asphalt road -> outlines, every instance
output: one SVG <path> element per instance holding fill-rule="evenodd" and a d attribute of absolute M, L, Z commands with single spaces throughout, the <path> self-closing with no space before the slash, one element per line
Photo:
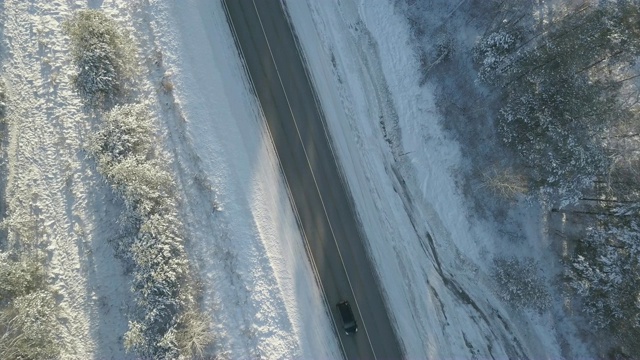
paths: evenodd
<path fill-rule="evenodd" d="M 299 217 L 300 223 L 327 301 L 345 357 L 352 359 L 399 359 L 403 355 L 392 327 L 379 289 L 377 276 L 366 252 L 349 195 L 341 178 L 324 126 L 321 110 L 317 107 L 316 96 L 308 78 L 291 29 L 279 0 L 222 0 L 239 49 L 265 115 L 272 138 Z M 342 329 L 341 319 L 335 304 L 344 299 L 351 303 L 359 326 L 358 334 L 347 336 Z"/>

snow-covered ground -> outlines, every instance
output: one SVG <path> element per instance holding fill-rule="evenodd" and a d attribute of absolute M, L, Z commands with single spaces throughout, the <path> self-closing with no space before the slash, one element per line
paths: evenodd
<path fill-rule="evenodd" d="M 498 225 L 475 216 L 457 187 L 455 173 L 463 164 L 459 147 L 443 130 L 434 97 L 435 85 L 420 85 L 420 62 L 412 47 L 408 23 L 389 0 L 298 1 L 288 0 L 286 4 L 316 85 L 343 170 L 347 176 L 396 327 L 408 358 L 515 358 L 560 358 L 563 350 L 580 357 L 589 356 L 573 335 L 572 325 L 558 323 L 562 313 L 560 298 L 544 315 L 511 310 L 494 295 L 490 269 L 495 256 L 527 254 L 546 265 L 552 257 L 544 222 L 536 208 L 519 207 L 528 241 L 506 250 Z M 568 339 L 571 345 L 561 344 Z"/>
<path fill-rule="evenodd" d="M 215 341 L 210 350 L 221 358 L 339 358 L 340 352 L 300 234 L 258 104 L 251 94 L 220 2 L 204 1 L 6 1 L 2 2 L 3 74 L 9 92 L 7 210 L 10 242 L 25 236 L 36 236 L 47 254 L 47 273 L 61 307 L 60 328 L 64 359 L 135 358 L 123 351 L 122 338 L 134 305 L 129 289 L 131 283 L 108 241 L 119 234 L 117 221 L 122 207 L 99 174 L 84 148 L 97 125 L 70 84 L 69 76 L 76 71 L 69 55 L 69 40 L 62 30 L 62 24 L 75 11 L 89 7 L 102 9 L 138 39 L 141 74 L 136 95 L 151 105 L 162 133 L 184 199 L 182 213 L 189 241 L 186 249 L 201 281 L 203 311 L 211 316 Z"/>
<path fill-rule="evenodd" d="M 94 125 L 92 118 L 82 110 L 82 102 L 71 87 L 68 75 L 74 71 L 68 55 L 69 43 L 61 28 L 61 24 L 77 6 L 71 2 L 7 0 L 2 3 L 3 76 L 7 83 L 8 95 L 7 133 L 8 140 L 6 193 L 8 234 L 9 242 L 33 239 L 47 258 L 47 274 L 61 308 L 59 336 L 67 358 L 88 359 L 94 354 L 103 354 L 118 358 L 124 357 L 119 338 L 127 328 L 126 307 L 132 304 L 126 279 L 107 241 L 116 234 L 117 207 L 107 186 L 87 159 L 83 146 Z"/>
<path fill-rule="evenodd" d="M 288 195 L 261 112 L 242 67 L 220 1 L 205 0 L 6 0 L 2 1 L 2 74 L 9 92 L 7 206 L 10 240 L 25 236 L 37 237 L 47 257 L 47 271 L 62 309 L 60 336 L 63 340 L 65 359 L 126 358 L 121 342 L 132 302 L 128 280 L 108 241 L 117 235 L 120 206 L 84 151 L 87 139 L 97 126 L 94 118 L 85 111 L 68 78 L 75 71 L 69 56 L 69 41 L 60 26 L 75 10 L 88 7 L 102 8 L 133 34 L 139 42 L 141 71 L 140 94 L 153 108 L 183 196 L 182 213 L 189 241 L 186 250 L 201 282 L 203 311 L 211 316 L 215 341 L 210 351 L 222 358 L 340 358 L 340 351 L 300 235 Z M 420 87 L 407 23 L 388 0 L 285 0 L 325 112 L 339 161 L 346 174 L 397 331 L 408 358 L 510 358 L 514 357 L 555 358 L 562 356 L 552 316 L 512 312 L 493 294 L 489 269 L 500 235 L 495 225 L 474 217 L 458 190 L 453 172 L 461 163 L 459 147 L 442 132 L 431 85 Z M 544 225 L 532 220 L 527 233 L 541 241 L 538 247 L 525 248 L 543 257 L 546 250 Z"/>
<path fill-rule="evenodd" d="M 205 311 L 212 315 L 216 339 L 215 352 L 224 358 L 339 358 L 340 352 L 300 235 L 285 185 L 279 171 L 276 155 L 268 136 L 259 106 L 251 93 L 220 2 L 216 1 L 164 1 L 150 4 L 138 11 L 148 17 L 158 54 L 162 54 L 162 71 L 156 71 L 156 84 L 160 83 L 163 74 L 169 74 L 174 89 L 171 97 L 161 97 L 162 115 L 176 160 L 176 167 L 185 195 L 185 215 L 191 239 L 190 254 L 198 266 L 203 282 Z"/>

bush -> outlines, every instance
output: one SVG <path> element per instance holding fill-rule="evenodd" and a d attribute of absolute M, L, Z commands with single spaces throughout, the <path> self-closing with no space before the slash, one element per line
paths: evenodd
<path fill-rule="evenodd" d="M 56 314 L 56 308 L 55 301 L 51 293 L 45 290 L 40 290 L 16 298 L 9 306 L 0 312 L 0 358 L 5 359 L 54 359 L 59 357 L 61 349 L 53 334 L 55 334 Z"/>
<path fill-rule="evenodd" d="M 91 102 L 97 102 L 112 101 L 123 92 L 125 82 L 134 72 L 135 58 L 131 40 L 119 31 L 117 23 L 98 10 L 82 10 L 75 13 L 73 17 L 64 24 L 64 29 L 71 38 L 71 54 L 79 69 L 77 74 L 73 77 L 73 82 L 80 94 L 85 97 Z"/>
<path fill-rule="evenodd" d="M 39 262 L 31 259 L 24 259 L 17 261 L 12 260 L 8 258 L 7 254 L 0 254 L 0 304 L 4 304 L 12 299 L 28 294 L 40 289 L 44 286 L 45 275 L 44 270 Z"/>
<path fill-rule="evenodd" d="M 498 286 L 498 295 L 511 305 L 517 308 L 526 308 L 535 310 L 541 312 L 547 309 L 550 305 L 551 299 L 543 281 L 538 275 L 539 267 L 537 262 L 531 258 L 527 258 L 522 261 L 515 258 L 506 259 L 504 258 L 495 258 L 492 272 Z"/>
<path fill-rule="evenodd" d="M 126 253 L 125 258 L 133 264 L 133 282 L 132 287 L 138 308 L 135 320 L 129 323 L 129 329 L 123 338 L 127 351 L 133 351 L 145 358 L 167 359 L 179 356 L 191 356 L 204 348 L 208 340 L 202 333 L 203 325 L 196 321 L 202 319 L 185 310 L 192 307 L 189 283 L 188 264 L 183 245 L 182 226 L 175 208 L 174 178 L 166 168 L 164 156 L 154 145 L 155 132 L 149 110 L 144 104 L 132 104 L 121 106 L 116 106 L 107 114 L 99 131 L 93 138 L 89 147 L 98 162 L 98 169 L 108 180 L 116 192 L 122 196 L 132 219 L 128 220 L 133 226 L 135 234 L 132 238 L 120 243 Z"/>

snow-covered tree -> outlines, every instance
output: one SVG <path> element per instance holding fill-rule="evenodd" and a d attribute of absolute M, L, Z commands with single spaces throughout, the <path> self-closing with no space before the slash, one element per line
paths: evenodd
<path fill-rule="evenodd" d="M 591 8 L 586 7 L 552 24 L 542 33 L 529 35 L 531 39 L 519 41 L 519 30 L 514 28 L 493 32 L 481 39 L 475 49 L 474 55 L 479 67 L 479 78 L 498 87 L 502 93 L 503 105 L 497 120 L 500 138 L 520 155 L 522 161 L 530 170 L 539 189 L 558 195 L 563 204 L 576 202 L 584 190 L 591 188 L 594 182 L 607 176 L 615 159 L 607 141 L 602 136 L 619 123 L 633 116 L 632 110 L 619 95 L 623 82 L 619 75 L 629 68 L 640 52 L 640 4 L 633 1 L 603 2 Z"/>
<path fill-rule="evenodd" d="M 148 353 L 148 345 L 145 339 L 145 335 L 147 331 L 145 327 L 137 321 L 129 321 L 128 327 L 128 331 L 124 335 L 124 346 L 127 351 L 134 351 L 141 354 Z"/>
<path fill-rule="evenodd" d="M 195 331 L 185 332 L 189 328 L 182 320 L 193 311 L 193 301 L 189 287 L 190 282 L 188 264 L 184 249 L 183 228 L 178 216 L 174 179 L 168 168 L 165 155 L 156 145 L 156 135 L 149 109 L 143 104 L 116 106 L 105 116 L 103 124 L 92 140 L 89 148 L 97 160 L 99 170 L 124 200 L 129 215 L 135 218 L 128 221 L 136 234 L 125 238 L 118 248 L 133 265 L 132 291 L 135 295 L 138 310 L 124 338 L 126 348 L 145 358 L 170 359 L 189 354 L 205 345 L 207 337 L 198 335 Z"/>
<path fill-rule="evenodd" d="M 105 116 L 103 124 L 90 143 L 89 148 L 96 158 L 98 163 L 99 169 L 110 182 L 114 189 L 124 197 L 126 205 L 143 218 L 162 209 L 170 208 L 174 187 L 174 179 L 166 169 L 164 157 L 160 151 L 155 149 L 153 141 L 155 135 L 149 109 L 143 104 L 129 104 L 121 106 L 116 106 Z"/>
<path fill-rule="evenodd" d="M 130 156 L 139 156 L 143 161 L 147 158 L 154 156 L 153 151 L 152 137 L 154 132 L 149 109 L 143 104 L 135 103 L 115 107 L 107 113 L 103 120 L 100 130 L 92 140 L 91 149 L 95 154 L 99 154 L 99 165 L 105 167 L 106 171 Z"/>
<path fill-rule="evenodd" d="M 6 307 L 0 310 L 0 358 L 5 359 L 52 359 L 59 358 L 61 348 L 55 336 L 57 332 L 55 328 L 57 323 L 56 314 L 56 304 L 52 294 L 46 290 L 39 290 L 17 297 Z"/>
<path fill-rule="evenodd" d="M 474 61 L 479 65 L 478 75 L 481 80 L 490 84 L 496 84 L 499 79 L 510 71 L 513 64 L 511 59 L 520 39 L 519 33 L 515 32 L 512 34 L 503 30 L 499 30 L 490 34 L 479 41 L 473 50 Z"/>
<path fill-rule="evenodd" d="M 507 258 L 499 257 L 494 260 L 494 265 L 492 269 L 492 273 L 498 286 L 497 290 L 500 297 L 511 305 L 517 308 L 527 308 L 541 312 L 548 308 L 551 300 L 550 295 L 541 276 L 538 263 L 533 258 L 526 258 L 522 260 L 515 258 Z"/>
<path fill-rule="evenodd" d="M 590 187 L 595 179 L 607 172 L 610 164 L 610 160 L 599 136 L 612 121 L 612 117 L 620 114 L 614 97 L 602 98 L 599 86 L 585 82 L 565 81 L 561 78 L 545 78 L 534 81 L 523 81 L 521 90 L 507 95 L 506 105 L 501 109 L 498 124 L 498 130 L 502 140 L 519 154 L 524 162 L 533 170 L 534 180 L 540 187 L 553 187 L 562 198 L 576 200 L 583 189 Z"/>
<path fill-rule="evenodd" d="M 71 39 L 71 54 L 78 67 L 78 72 L 74 77 L 73 81 L 80 94 L 92 102 L 99 101 L 111 101 L 120 94 L 126 81 L 135 72 L 135 57 L 131 41 L 122 31 L 118 29 L 118 24 L 99 10 L 79 10 L 64 25 L 65 30 Z"/>
<path fill-rule="evenodd" d="M 507 199 L 513 199 L 527 193 L 529 185 L 526 178 L 523 175 L 515 173 L 511 168 L 500 168 L 496 165 L 495 165 L 483 173 L 483 182 L 482 186 L 487 188 L 494 194 Z"/>
<path fill-rule="evenodd" d="M 568 272 L 570 284 L 583 299 L 583 309 L 589 316 L 589 320 L 598 328 L 607 329 L 627 339 L 640 339 L 640 227 L 635 216 L 634 220 L 620 221 L 613 223 L 606 222 L 598 226 L 590 228 L 585 237 L 581 241 L 575 256 L 572 260 Z M 638 343 L 636 349 L 640 351 L 640 343 Z"/>
<path fill-rule="evenodd" d="M 182 244 L 183 240 L 181 236 L 180 226 L 176 214 L 166 209 L 163 214 L 155 214 L 143 219 L 137 236 L 131 245 L 130 253 L 135 265 L 134 276 L 132 288 L 136 296 L 136 301 L 139 311 L 138 319 L 130 324 L 130 328 L 125 338 L 127 348 L 136 351 L 140 356 L 162 359 L 175 358 L 179 352 L 178 345 L 173 339 L 179 328 L 179 320 L 189 304 L 189 299 L 186 292 L 188 281 L 188 265 Z"/>
<path fill-rule="evenodd" d="M 200 312 L 192 309 L 185 312 L 181 317 L 178 323 L 177 331 L 175 336 L 175 340 L 181 354 L 185 355 L 190 358 L 201 358 L 204 354 L 205 349 L 214 339 L 213 334 L 211 331 L 208 319 Z"/>

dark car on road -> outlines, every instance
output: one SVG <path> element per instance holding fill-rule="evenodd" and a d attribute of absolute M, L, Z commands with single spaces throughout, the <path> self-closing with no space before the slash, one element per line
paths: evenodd
<path fill-rule="evenodd" d="M 357 324 L 351 307 L 348 301 L 345 300 L 340 302 L 336 305 L 340 313 L 343 323 L 343 328 L 346 334 L 346 335 L 355 334 L 357 331 Z"/>

